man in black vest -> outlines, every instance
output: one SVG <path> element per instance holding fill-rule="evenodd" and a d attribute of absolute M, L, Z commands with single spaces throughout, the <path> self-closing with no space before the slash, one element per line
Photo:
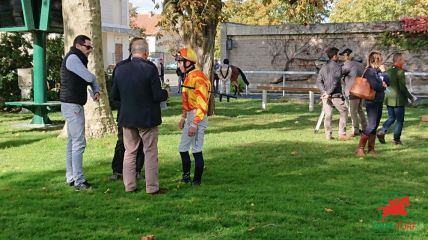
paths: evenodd
<path fill-rule="evenodd" d="M 93 91 L 90 94 L 94 101 L 98 101 L 100 97 L 100 88 L 96 80 L 95 75 L 88 71 L 87 67 L 89 55 L 92 51 L 91 39 L 84 35 L 79 35 L 74 40 L 69 52 L 65 56 L 61 66 L 61 86 L 60 91 L 61 111 L 63 114 L 66 122 L 68 139 L 66 158 L 66 180 L 69 185 L 74 187 L 77 192 L 83 189 L 90 189 L 91 185 L 86 180 L 83 174 L 83 166 L 82 168 L 83 154 L 86 146 L 85 131 L 85 118 L 83 105 L 87 103 L 87 86 L 89 85 Z"/>
<path fill-rule="evenodd" d="M 166 192 L 159 188 L 158 173 L 158 151 L 157 147 L 158 135 L 158 126 L 162 122 L 161 117 L 160 102 L 168 100 L 168 92 L 161 89 L 161 84 L 157 68 L 147 61 L 148 51 L 148 47 L 145 40 L 138 40 L 133 43 L 131 49 L 132 58 L 129 62 L 116 66 L 112 89 L 112 93 L 113 101 L 120 102 L 120 111 L 118 119 L 118 125 L 123 128 L 123 139 L 125 148 L 125 152 L 123 166 L 123 179 L 126 192 L 133 192 L 137 191 L 136 175 L 136 157 L 139 144 L 143 140 L 145 159 L 146 193 L 155 194 Z"/>

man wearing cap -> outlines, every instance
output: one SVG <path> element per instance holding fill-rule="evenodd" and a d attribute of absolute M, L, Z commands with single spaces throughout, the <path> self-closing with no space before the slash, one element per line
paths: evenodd
<path fill-rule="evenodd" d="M 366 128 L 367 122 L 365 114 L 362 108 L 363 103 L 363 99 L 357 97 L 350 94 L 350 90 L 354 82 L 356 77 L 363 75 L 364 71 L 364 67 L 362 63 L 354 60 L 354 54 L 352 54 L 352 49 L 347 48 L 338 54 L 343 57 L 344 63 L 342 67 L 342 73 L 344 77 L 345 95 L 349 100 L 349 109 L 351 117 L 352 123 L 352 131 L 351 136 L 359 136 L 361 130 Z"/>
<path fill-rule="evenodd" d="M 350 139 L 346 134 L 346 127 L 347 117 L 348 111 L 342 95 L 341 78 L 342 77 L 341 68 L 337 63 L 338 59 L 338 55 L 339 49 L 332 47 L 326 51 L 329 59 L 327 63 L 321 68 L 318 76 L 316 82 L 318 87 L 319 87 L 323 104 L 323 110 L 325 114 L 324 119 L 324 126 L 326 139 L 330 140 L 334 139 L 332 135 L 332 127 L 331 127 L 333 107 L 337 109 L 340 115 L 339 122 L 339 140 L 343 141 Z"/>
<path fill-rule="evenodd" d="M 179 124 L 179 128 L 183 130 L 179 147 L 180 157 L 181 155 L 183 173 L 182 178 L 182 182 L 187 183 L 193 183 L 194 186 L 200 186 L 204 165 L 203 152 L 202 154 L 204 139 L 204 132 L 208 124 L 207 110 L 208 112 L 208 102 L 210 98 L 211 83 L 202 71 L 196 68 L 197 56 L 194 50 L 190 48 L 184 48 L 179 51 L 176 57 L 180 69 L 185 75 L 182 92 L 182 100 L 183 112 Z M 195 161 L 195 170 L 192 182 L 190 175 L 191 163 L 189 152 L 190 146 L 192 146 L 192 151 Z"/>

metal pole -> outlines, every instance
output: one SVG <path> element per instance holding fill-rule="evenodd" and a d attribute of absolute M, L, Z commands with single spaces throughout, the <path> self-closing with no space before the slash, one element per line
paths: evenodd
<path fill-rule="evenodd" d="M 313 91 L 309 91 L 309 112 L 312 112 L 314 109 L 314 93 Z"/>
<path fill-rule="evenodd" d="M 33 34 L 34 41 L 33 46 L 33 57 L 34 77 L 33 81 L 34 97 L 34 103 L 46 103 L 46 33 L 42 31 L 35 31 Z"/>
<path fill-rule="evenodd" d="M 282 86 L 285 87 L 285 73 L 282 78 Z M 282 95 L 283 93 L 283 97 L 285 97 L 285 90 L 283 90 Z"/>
<path fill-rule="evenodd" d="M 35 105 L 34 110 L 34 114 L 31 124 L 42 124 L 51 123 L 47 115 L 46 106 L 41 106 L 41 104 L 46 103 L 46 55 L 46 32 L 40 31 L 33 31 L 33 73 L 34 71 L 33 79 L 34 101 Z"/>
<path fill-rule="evenodd" d="M 266 110 L 267 100 L 267 90 L 263 90 L 262 93 L 262 110 Z"/>
<path fill-rule="evenodd" d="M 409 75 L 409 88 L 411 93 L 415 92 L 414 91 L 413 88 L 412 79 L 412 75 Z"/>

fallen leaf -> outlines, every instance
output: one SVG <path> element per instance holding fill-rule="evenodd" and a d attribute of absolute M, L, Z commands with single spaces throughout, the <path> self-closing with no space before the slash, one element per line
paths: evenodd
<path fill-rule="evenodd" d="M 148 236 L 144 236 L 140 239 L 143 240 L 156 240 L 154 236 L 155 235 L 146 235 Z"/>
<path fill-rule="evenodd" d="M 328 208 L 323 209 L 326 211 L 324 212 L 333 212 L 333 210 Z"/>

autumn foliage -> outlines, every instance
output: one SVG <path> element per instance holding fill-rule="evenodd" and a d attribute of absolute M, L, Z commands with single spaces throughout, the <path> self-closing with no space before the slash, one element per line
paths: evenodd
<path fill-rule="evenodd" d="M 420 16 L 418 17 L 403 17 L 400 21 L 402 25 L 405 32 L 416 33 L 423 33 L 428 34 L 428 16 Z"/>

